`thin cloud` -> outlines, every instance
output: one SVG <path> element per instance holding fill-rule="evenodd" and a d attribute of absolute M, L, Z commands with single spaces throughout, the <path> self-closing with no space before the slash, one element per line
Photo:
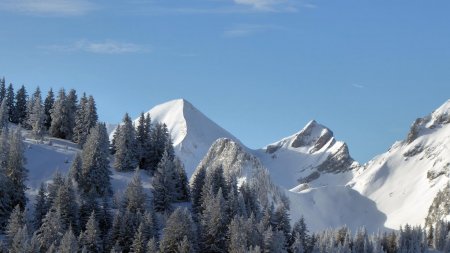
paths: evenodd
<path fill-rule="evenodd" d="M 55 51 L 66 52 L 84 52 L 98 54 L 119 54 L 142 53 L 146 53 L 150 52 L 149 46 L 139 45 L 139 44 L 119 42 L 110 40 L 105 41 L 101 42 L 94 42 L 86 40 L 79 40 L 74 43 L 65 45 L 56 45 L 46 46 L 42 48 Z"/>
<path fill-rule="evenodd" d="M 271 25 L 265 25 L 245 24 L 240 24 L 226 30 L 223 32 L 223 36 L 227 38 L 232 38 L 245 37 L 260 33 L 265 32 L 272 30 L 280 30 L 284 29 L 283 27 Z"/>
<path fill-rule="evenodd" d="M 351 85 L 355 88 L 362 89 L 366 88 L 365 87 L 365 86 L 360 84 L 355 83 Z"/>
<path fill-rule="evenodd" d="M 298 7 L 297 8 L 298 3 L 297 1 L 285 0 L 233 0 L 235 4 L 248 6 L 256 10 L 260 11 L 279 12 L 293 12 L 297 11 Z"/>
<path fill-rule="evenodd" d="M 91 11 L 96 9 L 97 7 L 95 4 L 88 0 L 0 0 L 0 11 L 5 11 L 14 12 L 31 15 L 44 16 L 78 16 L 86 14 Z"/>

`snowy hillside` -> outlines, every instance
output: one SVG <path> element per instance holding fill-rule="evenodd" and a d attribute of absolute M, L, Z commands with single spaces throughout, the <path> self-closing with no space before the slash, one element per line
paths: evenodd
<path fill-rule="evenodd" d="M 400 224 L 423 224 L 429 208 L 438 191 L 444 187 L 449 180 L 450 172 L 450 99 L 430 115 L 415 121 L 406 140 L 394 144 L 389 151 L 376 157 L 359 170 L 356 176 L 349 185 L 365 196 L 376 202 L 378 209 L 386 214 L 387 218 L 385 226 L 396 229 Z"/>
<path fill-rule="evenodd" d="M 188 176 L 192 175 L 197 165 L 206 154 L 213 142 L 220 138 L 228 138 L 239 142 L 235 137 L 212 121 L 187 101 L 183 99 L 177 99 L 156 106 L 146 113 L 151 115 L 152 122 L 165 123 L 171 134 L 176 154 L 183 161 Z M 138 118 L 133 122 L 136 126 L 138 123 Z M 112 139 L 113 132 L 110 136 Z"/>

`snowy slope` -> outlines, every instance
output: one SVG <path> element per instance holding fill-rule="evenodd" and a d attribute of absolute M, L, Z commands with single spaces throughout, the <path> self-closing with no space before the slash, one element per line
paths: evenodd
<path fill-rule="evenodd" d="M 51 138 L 43 142 L 39 142 L 32 139 L 26 139 L 25 142 L 26 148 L 25 152 L 26 162 L 25 167 L 29 170 L 28 179 L 26 183 L 28 188 L 27 193 L 30 200 L 33 200 L 42 182 L 49 183 L 57 171 L 66 176 L 72 163 L 76 155 L 80 151 L 74 143 L 64 140 Z M 112 178 L 111 183 L 114 191 L 123 191 L 128 183 L 130 182 L 133 176 L 133 173 L 125 173 L 117 172 L 112 169 Z M 149 191 L 151 187 L 149 177 L 146 173 L 142 171 L 141 176 L 143 187 Z"/>
<path fill-rule="evenodd" d="M 153 122 L 160 122 L 166 124 L 171 134 L 176 154 L 183 162 L 188 176 L 190 177 L 201 160 L 206 154 L 213 142 L 220 138 L 228 138 L 239 142 L 238 139 L 212 121 L 187 101 L 183 99 L 177 99 L 155 106 L 145 114 L 149 114 Z M 138 118 L 133 122 L 136 126 L 138 123 Z M 113 132 L 110 136 L 112 139 Z"/>
<path fill-rule="evenodd" d="M 430 115 L 415 121 L 406 140 L 394 144 L 389 151 L 376 157 L 359 170 L 349 186 L 375 202 L 379 210 L 386 214 L 387 218 L 385 227 L 396 228 L 400 225 L 407 223 L 416 225 L 423 224 L 429 208 L 437 192 L 449 181 L 450 171 L 450 99 Z"/>

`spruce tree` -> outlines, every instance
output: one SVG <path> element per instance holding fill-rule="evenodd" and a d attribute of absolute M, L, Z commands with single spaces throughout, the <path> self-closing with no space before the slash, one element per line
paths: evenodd
<path fill-rule="evenodd" d="M 51 125 L 52 119 L 51 115 L 51 111 L 53 107 L 55 101 L 54 96 L 53 90 L 51 89 L 50 89 L 44 101 L 44 125 L 46 130 L 49 130 Z"/>
<path fill-rule="evenodd" d="M 32 252 L 30 249 L 30 240 L 27 225 L 23 225 L 22 227 L 18 229 L 13 238 L 11 244 L 9 248 L 9 253 L 21 253 Z"/>
<path fill-rule="evenodd" d="M 7 105 L 7 100 L 5 99 L 3 99 L 1 103 L 0 110 L 0 134 L 3 129 L 8 129 L 9 125 L 9 109 Z"/>
<path fill-rule="evenodd" d="M 56 100 L 53 105 L 51 111 L 51 125 L 49 131 L 51 136 L 59 138 L 65 139 L 69 137 L 69 132 L 71 131 L 70 126 L 67 104 L 67 98 L 65 90 L 61 89 Z"/>
<path fill-rule="evenodd" d="M 111 194 L 111 188 L 110 177 L 111 173 L 109 169 L 108 152 L 108 138 L 105 125 L 101 123 L 97 123 L 96 127 L 94 127 L 88 137 L 83 149 L 82 156 L 82 167 L 80 181 L 78 182 L 82 193 L 86 194 L 91 192 L 91 190 L 99 196 L 106 196 Z"/>
<path fill-rule="evenodd" d="M 39 88 L 38 87 L 31 99 L 29 104 L 30 104 L 28 111 L 27 125 L 32 131 L 32 135 L 36 138 L 42 138 L 45 129 L 44 122 L 45 116 L 44 112 L 44 108 L 42 104 L 42 100 L 41 95 Z"/>
<path fill-rule="evenodd" d="M 12 122 L 17 123 L 15 122 L 14 121 L 15 107 L 15 96 L 14 89 L 12 84 L 9 84 L 8 88 L 7 89 L 6 100 L 7 98 L 7 106 L 9 110 L 9 121 Z"/>
<path fill-rule="evenodd" d="M 78 242 L 77 238 L 76 237 L 71 228 L 69 228 L 64 234 L 63 238 L 62 236 L 61 244 L 59 247 L 59 251 L 57 252 L 64 253 L 77 253 L 79 249 Z"/>
<path fill-rule="evenodd" d="M 25 167 L 24 145 L 20 127 L 10 133 L 10 142 L 7 163 L 6 174 L 11 182 L 11 191 L 13 194 L 11 197 L 11 202 L 12 206 L 18 205 L 24 210 L 26 203 L 26 199 L 25 192 L 27 188 L 25 182 L 27 179 L 27 175 L 28 171 Z"/>
<path fill-rule="evenodd" d="M 157 253 L 158 251 L 158 249 L 156 244 L 156 240 L 153 238 L 151 238 L 147 243 L 146 247 L 147 253 Z"/>
<path fill-rule="evenodd" d="M 141 224 L 135 234 L 133 242 L 131 247 L 131 251 L 129 252 L 136 253 L 144 253 L 146 252 L 146 248 L 147 240 L 145 237 L 145 229 L 143 224 Z"/>
<path fill-rule="evenodd" d="M 86 252 L 94 253 L 98 253 L 103 252 L 102 243 L 100 237 L 100 235 L 97 220 L 96 222 L 96 217 L 94 212 L 93 211 L 86 225 L 86 229 L 80 236 L 80 248 L 84 248 L 88 251 Z"/>
<path fill-rule="evenodd" d="M 60 214 L 61 219 L 60 219 L 63 229 L 67 229 L 71 226 L 75 233 L 79 232 L 79 225 L 78 220 L 79 222 L 78 211 L 79 209 L 78 204 L 76 201 L 76 196 L 75 191 L 70 180 L 66 180 L 58 189 L 56 197 L 53 202 L 53 208 L 57 210 Z"/>
<path fill-rule="evenodd" d="M 38 193 L 35 199 L 34 211 L 33 224 L 35 229 L 37 229 L 42 225 L 42 221 L 49 209 L 49 204 L 47 199 L 45 186 L 44 183 L 41 183 Z"/>
<path fill-rule="evenodd" d="M 18 232 L 25 224 L 25 216 L 19 205 L 17 205 L 14 209 L 9 218 L 7 227 L 6 228 L 6 233 L 7 245 L 10 247 L 14 238 Z"/>
<path fill-rule="evenodd" d="M 5 77 L 4 76 L 1 80 L 0 78 L 0 101 L 4 101 L 3 100 L 6 96 L 6 88 L 5 83 L 6 85 L 5 81 Z"/>
<path fill-rule="evenodd" d="M 178 208 L 171 214 L 167 221 L 166 226 L 163 230 L 163 236 L 160 242 L 160 252 L 177 252 L 178 248 L 180 242 L 182 242 L 185 236 L 192 246 L 195 253 L 198 250 L 196 234 L 196 228 L 189 211 L 184 208 Z"/>
<path fill-rule="evenodd" d="M 50 209 L 43 220 L 41 226 L 35 233 L 36 240 L 38 245 L 41 252 L 45 252 L 51 248 L 52 246 L 59 245 L 61 239 L 64 233 L 64 229 L 61 223 L 61 219 L 60 214 L 56 209 Z"/>
<path fill-rule="evenodd" d="M 183 165 L 180 159 L 176 158 L 174 159 L 175 175 L 175 184 L 176 196 L 175 200 L 179 202 L 185 202 L 189 201 L 190 197 L 188 196 L 190 195 L 189 184 L 185 170 Z"/>
<path fill-rule="evenodd" d="M 167 152 L 164 152 L 161 160 L 157 167 L 157 169 L 153 178 L 153 206 L 156 212 L 164 212 L 171 211 L 172 207 L 170 206 L 174 199 L 175 188 L 174 181 L 174 166 L 173 161 L 170 160 Z"/>
<path fill-rule="evenodd" d="M 133 213 L 136 213 L 140 211 L 144 211 L 146 207 L 146 204 L 147 196 L 143 189 L 142 184 L 139 173 L 139 169 L 138 171 L 137 169 L 132 180 L 128 185 L 125 191 L 123 202 L 123 206 L 129 211 Z"/>
<path fill-rule="evenodd" d="M 75 126 L 75 121 L 76 113 L 77 109 L 78 99 L 76 92 L 73 88 L 69 92 L 65 101 L 66 105 L 65 104 L 66 109 L 67 119 L 68 120 L 67 125 L 67 134 L 66 139 L 71 140 L 73 139 L 73 130 Z"/>
<path fill-rule="evenodd" d="M 117 128 L 121 128 L 119 129 L 117 137 L 115 141 L 115 158 L 114 167 L 119 171 L 130 171 L 135 170 L 138 164 L 137 157 L 136 143 L 135 134 L 135 129 L 131 120 L 128 114 L 125 114 L 122 125 Z"/>
<path fill-rule="evenodd" d="M 248 232 L 245 228 L 246 228 L 245 220 L 241 217 L 236 215 L 231 221 L 228 227 L 228 252 L 233 253 L 237 253 L 246 252 L 247 248 Z"/>
<path fill-rule="evenodd" d="M 205 184 L 206 172 L 206 168 L 204 167 L 200 167 L 197 171 L 197 172 L 198 173 L 194 174 L 191 188 L 191 193 L 192 207 L 193 211 L 196 216 L 200 214 L 202 210 L 201 208 L 202 198 L 202 191 L 203 187 Z"/>
<path fill-rule="evenodd" d="M 88 133 L 87 128 L 89 127 L 85 125 L 85 114 L 87 110 L 86 108 L 87 106 L 87 98 L 85 93 L 84 93 L 80 100 L 79 104 L 76 111 L 75 120 L 75 125 L 73 131 L 73 141 L 81 146 L 83 145 L 87 137 Z"/>
<path fill-rule="evenodd" d="M 224 252 L 227 230 L 227 223 L 225 209 L 225 201 L 223 197 L 221 187 L 215 196 L 212 189 L 213 188 L 206 188 L 204 199 L 202 205 L 203 211 L 200 222 L 201 226 L 201 240 L 200 244 L 202 251 L 207 252 Z"/>
<path fill-rule="evenodd" d="M 152 133 L 151 120 L 150 115 L 148 114 L 141 113 L 136 131 L 136 139 L 138 154 L 139 165 L 140 169 L 144 170 L 149 171 L 153 174 L 154 167 L 152 167 L 151 161 L 153 153 L 152 152 L 152 146 L 151 131 Z"/>
<path fill-rule="evenodd" d="M 81 174 L 82 176 L 81 170 L 82 172 L 82 157 L 81 153 L 77 153 L 73 161 L 69 170 L 68 178 L 73 181 L 78 183 L 81 179 Z"/>
<path fill-rule="evenodd" d="M 20 89 L 17 91 L 15 99 L 15 108 L 14 106 L 15 111 L 14 112 L 13 123 L 24 125 L 26 124 L 27 114 L 27 104 L 28 98 L 25 86 L 22 85 Z"/>

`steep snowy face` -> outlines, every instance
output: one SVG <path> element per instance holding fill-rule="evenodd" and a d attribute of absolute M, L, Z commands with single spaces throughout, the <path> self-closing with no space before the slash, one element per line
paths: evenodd
<path fill-rule="evenodd" d="M 348 184 L 354 189 L 376 202 L 379 209 L 387 215 L 386 227 L 394 228 L 407 223 L 415 225 L 424 224 L 430 206 L 438 191 L 446 185 L 450 177 L 450 101 L 448 101 L 428 116 L 416 120 L 412 125 L 406 140 L 396 143 L 385 153 L 373 159 L 357 172 L 355 178 Z"/>
<path fill-rule="evenodd" d="M 183 161 L 188 176 L 192 175 L 197 165 L 206 154 L 213 142 L 220 138 L 228 138 L 240 142 L 235 137 L 212 121 L 187 101 L 183 99 L 177 99 L 156 106 L 145 114 L 149 114 L 153 122 L 160 122 L 166 124 L 171 134 L 176 154 Z M 138 123 L 138 119 L 134 121 L 135 125 Z"/>
<path fill-rule="evenodd" d="M 333 133 L 331 130 L 315 121 L 310 121 L 301 131 L 291 136 L 255 152 L 265 166 L 270 169 L 272 177 L 276 183 L 288 189 L 294 188 L 299 189 L 304 189 L 312 186 L 337 185 L 344 185 L 351 179 L 352 175 L 351 171 L 359 166 L 350 156 L 348 148 L 346 144 L 335 140 Z"/>

